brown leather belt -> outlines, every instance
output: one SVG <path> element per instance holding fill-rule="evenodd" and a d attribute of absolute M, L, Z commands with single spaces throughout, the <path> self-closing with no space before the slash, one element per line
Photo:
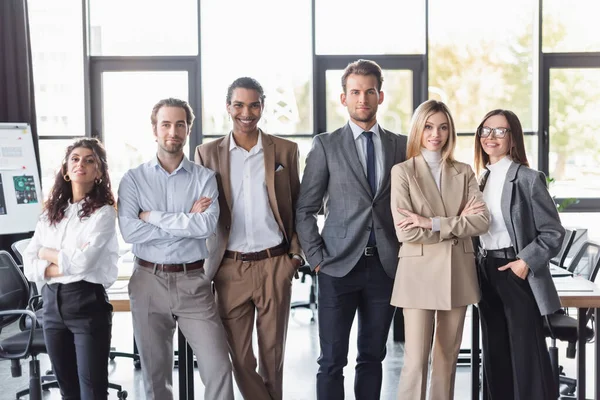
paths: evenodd
<path fill-rule="evenodd" d="M 140 265 L 147 268 L 156 269 L 157 271 L 168 272 L 186 272 L 195 270 L 203 268 L 204 264 L 204 260 L 200 260 L 193 262 L 189 263 L 175 264 L 171 264 L 153 263 L 136 257 L 135 261 Z"/>
<path fill-rule="evenodd" d="M 227 250 L 224 252 L 224 257 L 236 260 L 240 260 L 244 262 L 251 261 L 259 261 L 264 259 L 278 256 L 282 255 L 287 254 L 288 250 L 288 245 L 284 242 L 277 246 L 260 251 L 256 252 L 251 252 L 245 253 Z"/>

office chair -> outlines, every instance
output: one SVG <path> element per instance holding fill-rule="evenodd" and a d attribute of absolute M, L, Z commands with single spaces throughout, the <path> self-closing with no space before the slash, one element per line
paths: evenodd
<path fill-rule="evenodd" d="M 38 355 L 47 352 L 42 328 L 32 308 L 40 296 L 31 296 L 30 285 L 10 254 L 5 251 L 0 251 L 0 330 L 21 318 L 20 326 L 21 332 L 0 341 L 0 358 L 12 359 L 11 372 L 13 377 L 21 377 L 20 359 L 31 357 L 29 387 L 16 393 L 17 400 L 27 394 L 31 400 L 42 400 L 41 391 L 59 387 L 57 382 L 51 371 L 47 371 L 45 376 L 41 376 Z M 109 383 L 109 389 L 116 389 L 118 399 L 126 399 L 128 395 L 127 391 L 122 390 L 122 386 L 117 384 Z M 7 315 L 14 315 L 12 319 L 2 318 L 3 312 Z M 23 322 L 22 315 L 26 315 L 28 321 Z"/>
<path fill-rule="evenodd" d="M 561 268 L 566 269 L 565 263 L 574 242 L 575 237 L 577 232 L 575 229 L 565 229 L 565 234 L 561 248 L 560 252 L 554 257 L 550 261 L 550 263 Z"/>
<path fill-rule="evenodd" d="M 31 321 L 29 324 L 30 328 L 6 338 L 0 341 L 0 358 L 11 359 L 11 373 L 14 378 L 22 375 L 20 360 L 30 358 L 29 369 L 29 388 L 16 394 L 17 399 L 29 393 L 31 400 L 42 400 L 42 388 L 47 389 L 58 386 L 57 381 L 46 382 L 42 385 L 40 370 L 39 354 L 46 353 L 46 348 L 42 329 L 36 328 L 37 323 L 35 314 L 27 308 L 29 303 L 30 293 L 29 284 L 9 253 L 5 251 L 0 251 L 0 330 L 12 324 L 24 316 Z"/>
<path fill-rule="evenodd" d="M 292 302 L 291 307 L 292 310 L 299 308 L 306 308 L 311 310 L 312 314 L 311 319 L 311 323 L 315 323 L 315 312 L 317 308 L 317 282 L 316 273 L 312 271 L 309 265 L 304 265 L 297 270 L 301 275 L 301 282 L 305 283 L 307 275 L 311 277 L 311 284 L 309 297 L 309 301 L 300 301 Z"/>
<path fill-rule="evenodd" d="M 28 239 L 22 239 L 12 243 L 11 248 L 14 254 L 16 255 L 18 263 L 21 265 L 23 264 L 23 258 L 22 258 L 26 248 L 31 240 L 31 238 L 26 238 Z"/>
<path fill-rule="evenodd" d="M 574 394 L 577 386 L 577 380 L 572 378 L 567 377 L 562 374 L 562 368 L 559 364 L 558 355 L 558 350 L 556 346 L 556 340 L 568 342 L 568 346 L 566 352 L 566 357 L 574 360 L 576 353 L 576 348 L 578 336 L 578 320 L 568 315 L 565 310 L 562 309 L 553 314 L 546 316 L 545 323 L 545 336 L 551 338 L 551 344 L 549 350 L 553 371 L 557 382 L 564 387 L 560 392 L 561 395 L 570 395 Z M 600 268 L 600 244 L 587 241 L 582 246 L 574 257 L 569 267 L 570 272 L 572 272 L 594 282 Z M 593 327 L 594 323 L 592 310 L 588 310 L 586 317 L 586 325 L 591 319 L 592 323 L 592 328 L 586 326 L 584 333 L 584 337 L 586 341 L 590 341 L 594 335 L 594 331 Z M 568 399 L 571 397 L 561 397 L 561 399 Z"/>

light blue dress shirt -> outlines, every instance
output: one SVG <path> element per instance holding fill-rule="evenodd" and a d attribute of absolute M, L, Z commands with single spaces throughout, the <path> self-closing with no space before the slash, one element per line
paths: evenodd
<path fill-rule="evenodd" d="M 378 122 L 376 122 L 368 131 L 373 132 L 373 139 L 375 155 L 375 166 L 377 189 L 379 190 L 383 176 L 383 152 Z M 366 154 L 367 150 L 367 138 L 362 133 L 365 131 L 357 125 L 351 120 L 349 120 L 349 125 L 353 133 L 358 156 L 366 176 L 367 176 L 367 158 Z"/>
<path fill-rule="evenodd" d="M 176 170 L 170 173 L 163 169 L 157 158 L 128 171 L 121 181 L 118 194 L 118 207 L 119 225 L 124 241 L 133 244 L 132 252 L 136 256 L 147 261 L 157 263 L 189 263 L 207 258 L 206 238 L 214 234 L 219 216 L 218 189 L 214 171 L 191 162 L 185 156 Z M 193 203 L 202 197 L 210 197 L 212 202 L 208 209 L 201 213 L 190 213 Z M 148 223 L 138 218 L 141 211 L 151 211 Z"/>

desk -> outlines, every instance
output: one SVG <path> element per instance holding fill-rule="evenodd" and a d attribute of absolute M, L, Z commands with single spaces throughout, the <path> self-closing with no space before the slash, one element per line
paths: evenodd
<path fill-rule="evenodd" d="M 194 384 L 193 380 L 194 366 L 193 352 L 182 332 L 178 328 L 178 353 L 179 385 L 179 400 L 194 400 Z M 113 307 L 113 312 L 130 312 L 130 304 L 127 285 L 123 280 L 119 279 L 113 286 L 107 290 L 109 300 Z M 134 352 L 136 350 L 134 343 Z"/>
<path fill-rule="evenodd" d="M 581 277 L 559 277 L 554 279 L 560 298 L 563 307 L 574 307 L 578 309 L 578 332 L 580 332 L 577 347 L 577 388 L 576 399 L 585 400 L 586 378 L 586 343 L 581 333 L 585 330 L 586 314 L 589 308 L 593 308 L 596 321 L 600 321 L 599 315 L 600 305 L 600 288 L 595 284 Z M 479 399 L 479 370 L 480 366 L 479 359 L 479 318 L 478 309 L 473 306 L 472 317 L 472 350 L 471 354 L 472 360 L 471 366 L 472 376 L 472 399 Z M 595 360 L 594 399 L 600 399 L 600 388 L 598 380 L 600 369 L 600 334 L 597 326 L 595 332 Z"/>

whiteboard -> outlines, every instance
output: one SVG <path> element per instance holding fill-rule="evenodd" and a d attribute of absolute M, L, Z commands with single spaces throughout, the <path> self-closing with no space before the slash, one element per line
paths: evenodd
<path fill-rule="evenodd" d="M 43 199 L 34 148 L 34 144 L 30 126 L 25 123 L 0 123 L 0 234 L 7 234 L 24 233 L 34 231 L 41 211 Z"/>

